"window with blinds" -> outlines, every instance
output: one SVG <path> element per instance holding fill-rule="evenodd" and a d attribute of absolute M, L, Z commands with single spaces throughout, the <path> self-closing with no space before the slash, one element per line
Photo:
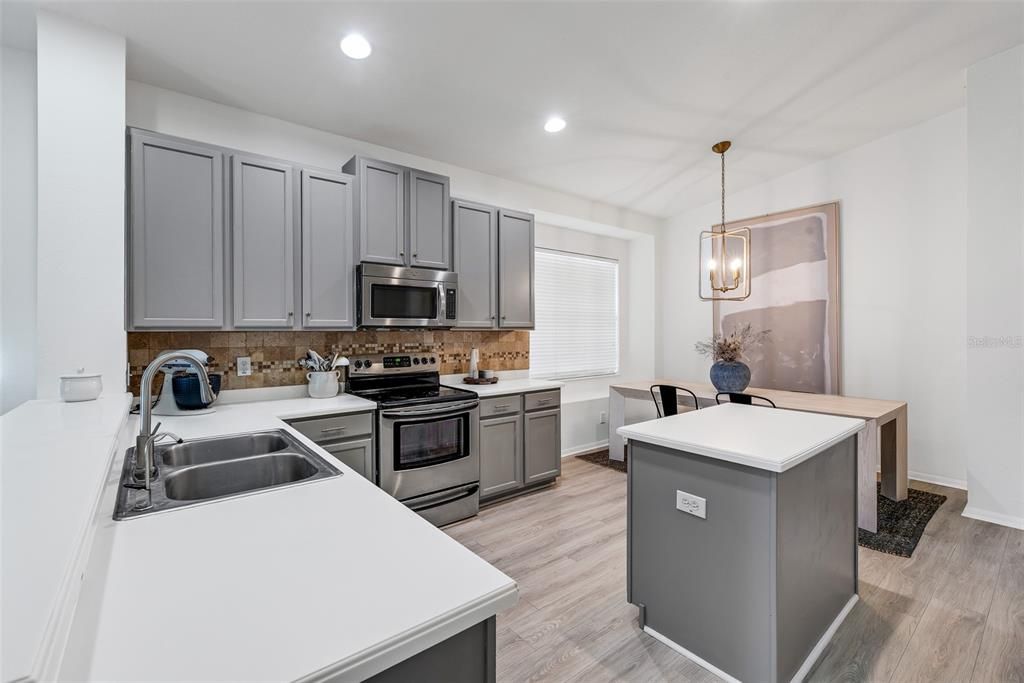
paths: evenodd
<path fill-rule="evenodd" d="M 589 377 L 618 373 L 619 363 L 618 262 L 613 260 L 539 248 L 535 253 L 535 329 L 530 335 L 530 377 L 560 379 Z"/>

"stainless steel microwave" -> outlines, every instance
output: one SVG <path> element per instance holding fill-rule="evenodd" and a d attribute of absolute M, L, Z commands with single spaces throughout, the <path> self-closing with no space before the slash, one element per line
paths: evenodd
<path fill-rule="evenodd" d="M 457 314 L 457 273 L 418 268 L 407 268 L 365 263 L 357 266 L 357 302 L 358 324 L 363 327 L 418 327 L 441 328 L 455 326 Z"/>

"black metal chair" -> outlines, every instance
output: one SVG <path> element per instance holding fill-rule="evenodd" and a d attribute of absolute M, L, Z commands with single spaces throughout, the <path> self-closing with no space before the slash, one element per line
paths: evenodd
<path fill-rule="evenodd" d="M 678 414 L 678 408 L 679 392 L 683 392 L 692 398 L 693 409 L 700 409 L 695 393 L 685 387 L 663 384 L 659 384 L 650 386 L 650 392 L 654 401 L 659 418 Z M 659 398 L 661 402 L 659 405 Z"/>
<path fill-rule="evenodd" d="M 747 405 L 763 405 L 754 403 L 755 400 L 764 401 L 764 407 L 778 408 L 771 399 L 762 396 L 744 393 L 724 392 L 719 392 L 716 396 L 716 404 L 722 404 L 721 396 L 729 396 L 729 402 Z"/>

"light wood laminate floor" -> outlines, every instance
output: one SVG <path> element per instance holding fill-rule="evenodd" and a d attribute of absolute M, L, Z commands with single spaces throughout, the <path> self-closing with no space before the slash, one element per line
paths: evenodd
<path fill-rule="evenodd" d="M 485 509 L 476 518 L 447 528 L 449 534 L 519 582 L 520 604 L 497 617 L 498 681 L 513 683 L 536 681 L 715 681 L 720 679 L 646 635 L 638 628 L 636 609 L 625 601 L 625 475 L 573 457 L 563 460 L 563 476 L 556 486 Z M 860 548 L 860 601 L 837 632 L 808 679 L 818 681 L 1024 682 L 1024 532 L 964 518 L 965 492 L 913 481 L 911 486 L 944 494 L 948 499 L 932 519 L 912 558 L 906 559 Z"/>

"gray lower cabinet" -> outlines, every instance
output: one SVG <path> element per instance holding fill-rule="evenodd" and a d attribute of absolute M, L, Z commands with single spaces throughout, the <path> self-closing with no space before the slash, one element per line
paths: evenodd
<path fill-rule="evenodd" d="M 520 212 L 501 210 L 498 215 L 499 255 L 499 279 L 498 290 L 499 328 L 534 328 L 534 220 L 532 215 Z"/>
<path fill-rule="evenodd" d="M 408 213 L 410 266 L 447 270 L 451 269 L 451 240 L 449 180 L 447 177 L 411 169 L 408 173 Z"/>
<path fill-rule="evenodd" d="M 458 273 L 459 279 L 457 318 L 456 326 L 462 328 L 496 328 L 498 253 L 498 225 L 497 208 L 461 200 L 452 200 L 453 245 L 453 256 L 454 271 Z"/>
<path fill-rule="evenodd" d="M 561 474 L 560 391 L 556 389 L 480 399 L 480 448 L 481 470 L 480 495 L 483 502 L 508 497 L 553 480 Z"/>
<path fill-rule="evenodd" d="M 374 450 L 372 438 L 364 438 L 350 441 L 323 445 L 324 449 L 339 460 L 369 480 L 374 481 Z"/>
<path fill-rule="evenodd" d="M 129 329 L 220 328 L 224 326 L 224 215 L 223 154 L 216 148 L 140 132 L 132 132 L 130 139 L 128 238 L 127 266 L 129 290 L 126 322 Z"/>
<path fill-rule="evenodd" d="M 372 482 L 376 482 L 374 427 L 374 412 L 321 416 L 311 418 L 303 418 L 287 421 L 290 426 L 310 439 L 333 456 Z"/>
<path fill-rule="evenodd" d="M 232 263 L 233 325 L 240 328 L 288 328 L 294 326 L 294 251 L 293 166 L 240 155 L 232 157 Z"/>
<path fill-rule="evenodd" d="M 302 262 L 301 275 L 302 297 L 302 326 L 306 328 L 355 328 L 354 273 L 355 261 L 352 228 L 352 176 L 338 173 L 327 173 L 306 169 L 301 173 L 301 240 Z"/>
<path fill-rule="evenodd" d="M 480 452 L 481 456 L 480 493 L 481 497 L 493 496 L 520 488 L 524 485 L 523 462 L 523 419 L 521 414 L 480 419 Z"/>
<path fill-rule="evenodd" d="M 525 483 L 527 485 L 557 477 L 561 471 L 560 424 L 560 408 L 525 413 L 524 438 L 525 452 L 524 461 Z"/>

